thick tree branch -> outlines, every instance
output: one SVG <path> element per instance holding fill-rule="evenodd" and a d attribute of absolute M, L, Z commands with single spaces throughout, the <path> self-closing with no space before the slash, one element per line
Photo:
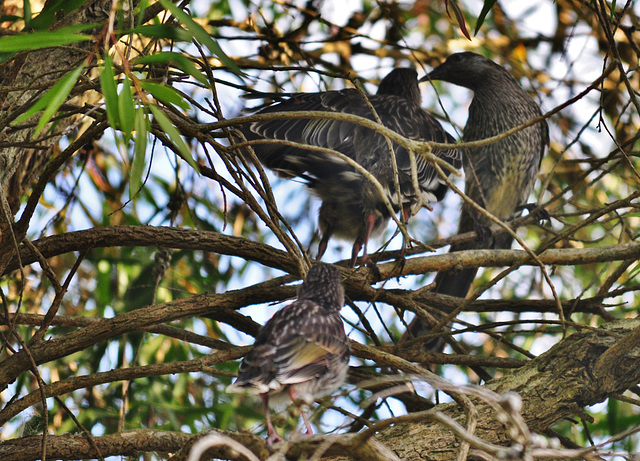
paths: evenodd
<path fill-rule="evenodd" d="M 104 457 L 113 456 L 129 456 L 136 457 L 142 452 L 155 452 L 174 453 L 191 444 L 205 434 L 194 435 L 183 433 L 149 429 L 139 429 L 94 438 L 95 443 Z M 83 435 L 65 435 L 61 436 L 50 436 L 47 441 L 47 454 L 52 459 L 72 460 L 93 458 L 97 455 L 88 440 Z M 0 461 L 26 461 L 39 459 L 39 448 L 40 436 L 31 436 L 0 443 Z M 247 447 L 262 459 L 266 459 L 268 453 L 264 440 L 250 434 L 218 431 Z M 225 447 L 221 446 L 219 450 L 214 450 L 207 452 L 220 459 L 244 461 L 244 457 Z"/>
<path fill-rule="evenodd" d="M 42 238 L 33 242 L 42 255 L 48 258 L 74 251 L 79 251 L 95 248 L 130 246 L 146 246 L 207 251 L 237 256 L 242 258 L 256 261 L 269 267 L 273 267 L 293 273 L 297 273 L 297 269 L 288 256 L 286 252 L 244 238 L 228 236 L 214 232 L 200 231 L 167 227 L 135 226 L 113 226 L 95 228 Z M 29 248 L 22 247 L 21 252 L 22 262 L 25 266 L 38 260 Z M 13 260 L 9 265 L 8 271 L 17 269 L 17 261 Z"/>
<path fill-rule="evenodd" d="M 583 414 L 581 408 L 600 402 L 616 393 L 620 393 L 637 384 L 640 379 L 640 347 L 636 345 L 625 353 L 617 363 L 624 363 L 625 367 L 618 367 L 616 372 L 610 369 L 599 373 L 598 362 L 607 351 L 614 349 L 630 335 L 635 335 L 635 330 L 640 327 L 640 319 L 631 320 L 627 319 L 607 324 L 595 331 L 579 331 L 566 338 L 545 353 L 504 377 L 488 383 L 486 387 L 500 394 L 510 391 L 519 392 L 524 404 L 522 414 L 531 432 L 543 432 L 559 420 Z M 380 441 L 391 447 L 402 458 L 408 460 L 449 460 L 454 458 L 459 441 L 449 430 L 433 422 L 414 422 L 410 424 L 398 424 L 379 433 Z M 479 420 L 476 435 L 491 443 L 506 444 L 510 442 L 502 424 L 496 421 L 490 408 L 485 404 L 478 404 Z M 464 413 L 456 404 L 452 403 L 436 407 L 442 412 L 462 424 Z"/>
<path fill-rule="evenodd" d="M 209 251 L 235 256 L 259 262 L 264 265 L 297 274 L 297 268 L 285 252 L 244 238 L 227 236 L 219 233 L 167 227 L 135 226 L 114 226 L 97 228 L 47 237 L 34 241 L 34 246 L 47 258 L 66 253 L 100 247 L 135 246 L 148 246 Z M 360 278 L 367 272 L 365 283 L 373 283 L 402 275 L 421 274 L 441 270 L 454 270 L 463 268 L 492 267 L 519 265 L 536 265 L 524 250 L 467 250 L 458 252 L 407 259 L 400 273 L 398 264 L 394 263 L 378 264 L 376 275 L 364 267 L 359 270 Z M 622 244 L 588 248 L 570 249 L 548 249 L 539 255 L 539 260 L 548 265 L 571 265 L 640 259 L 640 242 L 631 242 Z M 22 264 L 29 265 L 37 260 L 29 248 L 22 248 L 21 252 Z M 12 269 L 17 269 L 17 260 L 8 265 Z"/>

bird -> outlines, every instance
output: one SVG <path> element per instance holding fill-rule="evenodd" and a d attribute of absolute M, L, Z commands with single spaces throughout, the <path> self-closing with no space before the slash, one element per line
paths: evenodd
<path fill-rule="evenodd" d="M 483 146 L 463 148 L 463 163 L 465 175 L 465 194 L 500 220 L 505 221 L 518 216 L 524 207 L 535 183 L 545 151 L 549 144 L 549 130 L 546 120 L 540 120 L 534 124 L 507 137 Z M 493 61 L 473 52 L 463 52 L 450 55 L 444 62 L 420 80 L 439 80 L 464 87 L 474 91 L 463 135 L 463 142 L 477 141 L 496 136 L 540 117 L 542 112 L 539 106 L 506 69 Z M 510 249 L 513 238 L 506 232 L 493 237 L 487 229 L 492 222 L 465 202 L 462 206 L 458 229 L 459 234 L 476 230 L 478 237 L 475 241 L 450 246 L 449 252 L 473 249 Z M 462 298 L 466 297 L 477 272 L 476 268 L 468 268 L 457 271 L 441 271 L 436 274 L 434 292 Z M 417 317 L 409 326 L 407 333 L 412 337 L 418 337 L 428 332 L 430 327 Z M 441 348 L 444 344 L 440 342 L 439 347 L 427 346 L 431 350 Z"/>
<path fill-rule="evenodd" d="M 237 379 L 227 388 L 227 392 L 246 392 L 260 395 L 263 404 L 268 434 L 267 443 L 270 447 L 274 442 L 283 440 L 276 432 L 271 422 L 269 406 L 281 406 L 290 400 L 299 407 L 308 434 L 313 434 L 313 430 L 306 414 L 307 410 L 316 399 L 330 394 L 341 386 L 346 379 L 351 349 L 340 313 L 344 300 L 344 290 L 340 281 L 340 272 L 333 265 L 317 263 L 310 268 L 304 282 L 299 286 L 297 300 L 283 307 L 260 329 L 252 348 L 240 364 Z"/>
<path fill-rule="evenodd" d="M 381 234 L 392 216 L 380 194 L 371 181 L 346 161 L 332 154 L 302 147 L 273 143 L 255 143 L 251 145 L 260 162 L 284 178 L 301 178 L 322 202 L 319 211 L 318 224 L 321 234 L 317 258 L 322 258 L 332 235 L 352 242 L 351 267 L 355 266 L 359 252 L 363 249 L 363 262 L 367 262 L 367 243 L 370 237 Z M 448 188 L 445 181 L 422 156 L 416 156 L 419 190 L 414 190 L 409 152 L 398 144 L 392 142 L 397 164 L 400 201 L 396 189 L 391 153 L 385 137 L 371 129 L 343 120 L 312 118 L 280 119 L 257 121 L 243 125 L 241 129 L 247 141 L 274 140 L 288 141 L 310 146 L 332 149 L 356 162 L 378 180 L 395 213 L 402 210 L 406 221 L 417 205 L 442 200 Z M 368 100 L 355 88 L 312 93 L 293 93 L 285 95 L 261 93 L 259 97 L 271 97 L 275 102 L 256 113 L 265 114 L 284 112 L 317 111 L 350 114 L 374 120 L 376 113 L 384 126 L 409 139 L 452 144 L 451 148 L 432 149 L 434 154 L 459 170 L 462 166 L 462 155 L 454 145 L 455 141 L 432 115 L 421 108 L 421 97 L 416 70 L 412 68 L 396 68 L 382 79 L 375 95 L 368 96 Z"/>

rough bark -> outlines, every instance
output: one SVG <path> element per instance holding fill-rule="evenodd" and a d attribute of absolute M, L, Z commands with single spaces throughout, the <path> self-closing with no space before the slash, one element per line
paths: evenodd
<path fill-rule="evenodd" d="M 0 247 L 12 250 L 0 252 L 0 271 L 1 273 L 27 232 L 28 222 L 12 229 L 15 214 L 18 210 L 24 193 L 29 193 L 37 178 L 50 180 L 42 177 L 47 165 L 55 156 L 59 140 L 75 121 L 75 116 L 61 117 L 50 130 L 44 130 L 34 139 L 35 123 L 41 114 L 37 114 L 15 128 L 9 124 L 24 112 L 64 75 L 82 63 L 89 64 L 95 60 L 95 53 L 101 40 L 114 3 L 109 0 L 86 1 L 82 6 L 64 16 L 60 12 L 56 13 L 56 20 L 51 29 L 67 26 L 90 24 L 98 25 L 93 29 L 84 31 L 85 34 L 94 34 L 96 42 L 90 40 L 67 46 L 20 52 L 9 61 L 0 66 L 0 85 L 6 90 L 0 93 L 0 142 L 8 147 L 0 150 Z M 84 99 L 87 91 L 75 91 L 69 97 Z M 129 21 L 127 10 L 120 13 L 119 17 Z M 92 68 L 87 65 L 85 74 Z M 132 1 L 132 7 L 138 2 Z"/>
<path fill-rule="evenodd" d="M 640 319 L 612 322 L 596 330 L 585 330 L 574 333 L 523 367 L 499 379 L 489 382 L 486 387 L 500 394 L 515 390 L 523 399 L 522 415 L 531 431 L 541 433 L 563 418 L 584 416 L 582 408 L 602 401 L 613 394 L 623 392 L 640 381 L 640 336 L 638 332 Z M 382 432 L 379 437 L 384 444 L 391 447 L 403 460 L 452 460 L 461 443 L 450 430 L 434 422 L 413 422 L 408 424 L 398 424 Z M 504 426 L 495 419 L 495 413 L 485 404 L 479 403 L 476 408 L 478 412 L 478 424 L 475 434 L 486 441 L 497 444 L 509 444 L 510 440 L 505 431 Z M 464 425 L 464 411 L 455 402 L 435 408 Z M 628 349 L 621 347 L 630 342 L 634 345 Z"/>
<path fill-rule="evenodd" d="M 31 101 L 72 68 L 80 64 L 88 55 L 93 43 L 89 42 L 82 42 L 71 47 L 48 48 L 27 52 L 18 53 L 13 59 L 0 67 L 0 83 L 6 88 L 14 88 L 0 94 L 0 118 L 9 121 L 25 110 L 23 106 Z M 26 126 L 22 129 L 12 130 L 5 126 L 2 135 L 3 143 L 16 146 L 2 150 L 0 154 L 0 186 L 4 189 L 11 182 L 8 200 L 11 205 L 17 206 L 21 195 L 42 170 L 52 155 L 52 151 L 69 121 L 58 124 L 55 135 L 36 140 L 37 148 L 31 149 L 23 147 L 30 142 L 34 131 L 34 126 Z M 81 7 L 63 18 L 59 18 L 53 29 L 62 26 L 103 23 L 108 17 L 112 2 L 108 0 L 96 0 L 87 2 Z"/>

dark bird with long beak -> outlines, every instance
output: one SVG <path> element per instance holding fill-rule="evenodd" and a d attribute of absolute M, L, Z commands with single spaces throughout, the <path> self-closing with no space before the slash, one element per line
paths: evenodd
<path fill-rule="evenodd" d="M 549 143 L 549 130 L 545 119 L 494 142 L 479 146 L 464 148 L 465 194 L 500 220 L 506 221 L 517 217 L 525 206 L 535 183 L 545 151 Z M 452 55 L 421 80 L 440 80 L 468 88 L 474 93 L 463 135 L 463 142 L 478 141 L 497 136 L 534 120 L 542 115 L 540 107 L 508 72 L 501 66 L 475 53 L 464 52 Z M 450 252 L 472 249 L 509 249 L 513 239 L 509 234 L 490 235 L 487 228 L 493 223 L 465 202 L 462 207 L 458 230 L 458 234 L 475 231 L 480 235 L 475 241 L 451 246 Z M 458 271 L 439 272 L 435 279 L 435 292 L 465 298 L 477 272 L 475 267 Z M 409 327 L 408 334 L 416 338 L 428 332 L 430 327 L 417 318 Z"/>

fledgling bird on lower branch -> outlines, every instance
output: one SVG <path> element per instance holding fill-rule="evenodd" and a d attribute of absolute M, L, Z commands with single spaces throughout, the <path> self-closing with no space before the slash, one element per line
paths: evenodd
<path fill-rule="evenodd" d="M 286 178 L 301 177 L 322 201 L 319 213 L 319 225 L 322 235 L 318 250 L 318 260 L 324 253 L 332 235 L 353 241 L 351 267 L 355 265 L 360 250 L 364 247 L 364 261 L 367 255 L 367 242 L 370 236 L 383 232 L 391 216 L 379 192 L 370 180 L 347 162 L 330 153 L 277 143 L 257 143 L 251 144 L 261 163 Z M 402 210 L 407 219 L 413 207 L 442 199 L 447 189 L 445 182 L 422 156 L 416 155 L 417 182 L 419 190 L 415 190 L 411 175 L 410 156 L 406 149 L 395 143 L 391 143 L 397 164 L 400 194 L 396 191 L 391 152 L 386 138 L 373 130 L 351 122 L 336 119 L 306 118 L 280 119 L 257 121 L 243 126 L 242 131 L 248 141 L 279 140 L 336 150 L 356 162 L 378 180 L 395 212 Z M 409 139 L 454 144 L 454 140 L 431 114 L 421 108 L 421 99 L 416 70 L 409 68 L 396 68 L 380 82 L 377 94 L 368 97 L 369 105 L 363 95 L 355 89 L 310 93 L 293 93 L 285 97 L 272 93 L 260 96 L 274 98 L 277 102 L 257 112 L 263 114 L 282 112 L 320 111 L 356 115 L 374 121 L 374 111 L 386 127 Z M 453 146 L 446 149 L 434 149 L 433 154 L 459 169 L 462 165 L 461 152 Z"/>
<path fill-rule="evenodd" d="M 549 143 L 548 124 L 543 120 L 502 139 L 482 146 L 464 148 L 465 194 L 502 221 L 509 220 L 518 216 L 533 188 L 545 150 Z M 540 107 L 504 68 L 490 60 L 470 51 L 452 55 L 421 80 L 440 80 L 465 87 L 474 92 L 463 137 L 464 142 L 478 141 L 499 135 L 533 120 L 542 115 Z M 473 267 L 456 272 L 439 272 L 435 279 L 435 292 L 465 298 L 477 272 Z M 508 234 L 504 233 L 497 236 L 481 236 L 475 241 L 452 246 L 450 252 L 472 249 L 510 249 L 513 238 Z M 481 235 L 492 222 L 465 202 L 462 207 L 458 234 L 476 230 Z M 415 338 L 424 334 L 430 329 L 419 319 L 415 319 L 407 331 Z"/>
<path fill-rule="evenodd" d="M 340 272 L 331 265 L 318 263 L 310 269 L 306 278 L 299 288 L 297 300 L 279 310 L 259 331 L 253 347 L 240 364 L 237 380 L 227 388 L 227 392 L 247 392 L 261 395 L 268 433 L 267 444 L 271 445 L 275 441 L 282 441 L 272 426 L 268 405 L 278 406 L 290 400 L 299 407 L 308 434 L 314 433 L 305 412 L 316 399 L 330 394 L 344 383 L 347 375 L 350 355 L 350 346 L 340 314 L 344 301 L 344 291 L 340 281 Z"/>

